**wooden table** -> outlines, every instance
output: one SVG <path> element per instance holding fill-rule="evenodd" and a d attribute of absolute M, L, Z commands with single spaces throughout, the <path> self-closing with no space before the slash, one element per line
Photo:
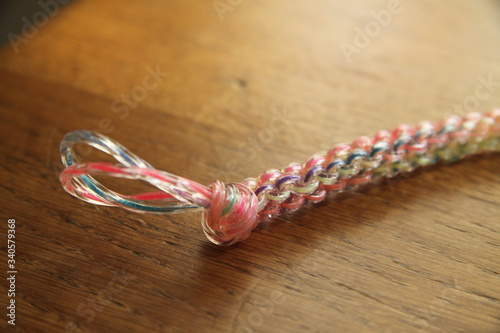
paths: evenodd
<path fill-rule="evenodd" d="M 13 45 L 5 44 L 0 51 L 0 103 L 2 240 L 1 331 L 27 332 L 500 332 L 500 180 L 498 155 L 469 159 L 450 166 L 439 166 L 401 178 L 264 223 L 244 242 L 228 248 L 211 245 L 200 230 L 200 212 L 164 216 L 135 214 L 116 208 L 98 207 L 70 197 L 61 187 L 57 175 L 62 168 L 57 147 L 65 132 L 80 128 L 100 131 L 122 143 L 156 167 L 207 184 L 216 179 L 233 182 L 294 161 L 302 161 L 315 152 L 362 135 L 425 119 L 438 120 L 448 114 L 500 106 L 500 2 L 492 0 L 402 1 L 239 1 L 151 0 L 138 2 L 79 0 L 56 12 L 43 27 L 36 26 Z M 16 327 L 7 323 L 7 219 L 16 219 Z"/>

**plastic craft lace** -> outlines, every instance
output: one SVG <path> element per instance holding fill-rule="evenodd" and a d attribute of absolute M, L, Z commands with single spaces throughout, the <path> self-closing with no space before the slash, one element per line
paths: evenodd
<path fill-rule="evenodd" d="M 217 245 L 230 245 L 247 238 L 262 219 L 297 210 L 309 201 L 315 203 L 323 200 L 329 192 L 342 192 L 382 177 L 393 177 L 401 173 L 410 172 L 417 168 L 442 162 L 453 162 L 473 154 L 500 151 L 500 108 L 486 113 L 470 113 L 463 117 L 451 116 L 438 123 L 425 121 L 416 126 L 401 125 L 392 131 L 379 131 L 373 137 L 365 136 L 359 137 L 349 144 L 338 144 L 327 151 L 315 154 L 304 163 L 292 163 L 280 169 L 267 170 L 256 178 L 249 178 L 239 183 L 225 184 L 217 180 L 208 186 L 156 169 L 115 141 L 103 135 L 86 130 L 79 130 L 68 133 L 60 144 L 61 157 L 65 168 L 59 176 L 64 189 L 73 196 L 94 204 L 121 207 L 135 212 L 165 214 L 203 208 L 202 227 L 208 238 Z M 108 189 L 95 179 L 97 174 L 145 181 L 156 187 L 159 191 L 132 195 L 124 195 Z M 99 162 L 79 163 L 75 153 L 75 145 L 83 142 L 113 156 L 120 164 Z"/>

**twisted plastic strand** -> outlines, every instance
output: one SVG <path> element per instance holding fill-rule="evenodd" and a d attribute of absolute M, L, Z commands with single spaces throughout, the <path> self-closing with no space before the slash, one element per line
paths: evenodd
<path fill-rule="evenodd" d="M 220 245 L 229 245 L 247 238 L 251 231 L 262 219 L 297 210 L 307 202 L 315 203 L 323 200 L 328 192 L 343 192 L 381 177 L 393 177 L 404 172 L 410 172 L 419 167 L 435 164 L 441 161 L 452 162 L 477 153 L 500 151 L 500 108 L 486 114 L 471 113 L 463 117 L 451 116 L 438 123 L 424 122 L 415 127 L 401 125 L 392 131 L 380 131 L 372 137 L 364 136 L 358 138 L 350 144 L 340 144 L 327 151 L 315 154 L 302 164 L 292 163 L 281 169 L 267 170 L 256 178 L 249 178 L 240 183 L 224 184 L 217 180 L 208 187 L 190 180 L 157 170 L 116 142 L 104 136 L 84 130 L 75 131 L 67 134 L 61 143 L 62 160 L 66 167 L 60 175 L 60 179 L 66 191 L 81 199 L 95 204 L 117 206 L 137 212 L 170 213 L 196 209 L 204 209 L 202 224 L 204 232 L 211 241 Z M 106 175 L 116 177 L 143 180 L 158 188 L 158 192 L 144 193 L 128 196 L 111 191 L 98 182 L 92 175 Z M 74 146 L 80 142 L 84 142 L 116 158 L 120 164 L 100 163 L 78 163 L 74 151 Z"/>

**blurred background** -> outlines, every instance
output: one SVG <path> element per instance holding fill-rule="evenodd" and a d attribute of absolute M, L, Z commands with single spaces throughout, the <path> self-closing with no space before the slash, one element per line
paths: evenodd
<path fill-rule="evenodd" d="M 301 162 L 319 150 L 404 123 L 411 124 L 500 106 L 500 2 L 496 0 L 313 0 L 150 0 L 125 2 L 117 0 L 0 1 L 0 180 L 0 204 L 4 220 L 15 217 L 18 229 L 18 325 L 10 328 L 2 318 L 0 331 L 31 332 L 315 332 L 500 332 L 499 236 L 500 196 L 499 155 L 467 160 L 448 167 L 439 167 L 395 180 L 337 201 L 332 200 L 262 224 L 247 241 L 230 248 L 215 247 L 204 238 L 198 212 L 165 216 L 133 214 L 124 210 L 87 204 L 64 193 L 58 178 L 62 166 L 57 145 L 67 132 L 82 128 L 97 131 L 118 141 L 156 167 L 202 183 L 238 181 L 293 162 Z M 0 237 L 0 272 L 7 272 L 5 237 Z M 6 290 L 0 283 L 0 309 L 6 309 Z M 2 236 L 7 232 L 5 223 L 0 223 Z"/>
<path fill-rule="evenodd" d="M 59 8 L 65 4 L 69 3 L 72 0 L 51 1 L 29 0 L 18 1 L 12 0 L 0 0 L 0 44 L 6 43 L 9 39 L 9 34 L 20 34 L 24 26 L 30 26 L 31 20 L 35 13 L 39 12 L 41 8 L 46 7 L 48 16 L 55 15 Z M 44 19 L 41 15 L 40 20 Z"/>

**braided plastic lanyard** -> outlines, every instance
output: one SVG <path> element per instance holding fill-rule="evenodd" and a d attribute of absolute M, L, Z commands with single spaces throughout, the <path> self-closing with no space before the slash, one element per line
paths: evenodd
<path fill-rule="evenodd" d="M 403 172 L 411 172 L 417 167 L 435 164 L 440 161 L 452 162 L 477 153 L 500 151 L 500 108 L 486 114 L 471 113 L 463 117 L 451 116 L 438 123 L 424 122 L 415 127 L 401 125 L 392 131 L 380 131 L 372 137 L 364 136 L 358 138 L 350 144 L 338 144 L 326 152 L 315 154 L 304 163 L 292 163 L 281 169 L 267 170 L 256 178 L 249 178 L 240 183 L 225 184 L 217 180 L 208 186 L 156 169 L 115 141 L 102 135 L 85 130 L 79 130 L 68 133 L 59 145 L 63 163 L 66 167 L 60 175 L 61 183 L 66 191 L 76 197 L 94 204 L 120 207 L 137 212 L 164 214 L 200 209 L 204 212 L 202 222 L 203 231 L 211 241 L 219 245 L 230 245 L 245 239 L 263 218 L 297 210 L 307 202 L 318 202 L 324 199 L 328 192 L 341 192 L 372 181 L 380 177 L 393 177 Z M 114 177 L 143 180 L 156 187 L 160 191 L 133 195 L 122 195 L 105 187 L 91 176 L 106 175 Z M 81 141 L 113 156 L 120 164 L 102 163 L 78 163 L 73 147 Z"/>

